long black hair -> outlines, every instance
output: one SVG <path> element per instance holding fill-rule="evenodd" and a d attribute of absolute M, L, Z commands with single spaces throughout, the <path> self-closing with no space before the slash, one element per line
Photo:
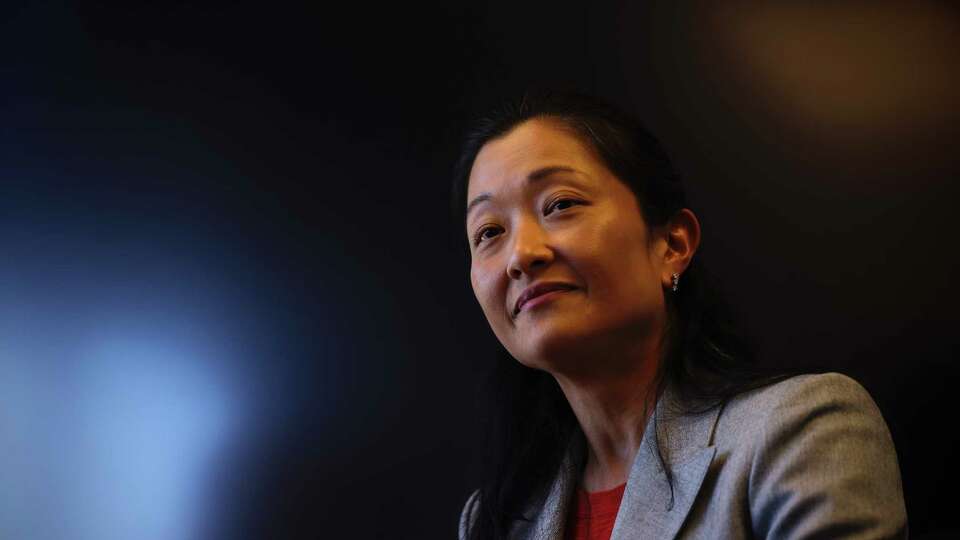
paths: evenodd
<path fill-rule="evenodd" d="M 482 447 L 479 510 L 468 536 L 473 539 L 505 539 L 512 520 L 530 520 L 522 511 L 533 501 L 542 501 L 573 437 L 583 437 L 575 416 L 554 378 L 549 373 L 523 366 L 501 347 L 484 387 L 486 417 L 482 426 L 485 436 Z M 477 154 L 486 143 L 503 136 L 528 119 L 545 118 L 560 122 L 595 150 L 609 170 L 634 192 L 648 229 L 666 224 L 678 211 L 689 206 L 681 180 L 659 142 L 632 115 L 592 96 L 570 93 L 536 91 L 525 93 L 520 100 L 506 102 L 490 115 L 480 119 L 465 138 L 455 170 L 451 202 L 453 213 L 461 227 L 465 224 L 466 195 L 470 172 Z M 697 255 L 687 267 L 677 292 L 666 295 L 667 320 L 664 347 L 654 388 L 658 397 L 669 384 L 689 413 L 702 412 L 718 406 L 732 396 L 786 377 L 786 373 L 775 374 L 759 363 L 752 346 L 737 330 L 732 313 L 703 267 L 702 256 Z"/>

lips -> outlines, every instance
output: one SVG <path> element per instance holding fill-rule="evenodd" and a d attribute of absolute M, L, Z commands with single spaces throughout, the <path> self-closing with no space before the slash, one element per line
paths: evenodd
<path fill-rule="evenodd" d="M 513 313 L 515 317 L 520 311 L 526 302 L 536 297 L 552 291 L 563 290 L 571 290 L 577 288 L 572 285 L 560 282 L 546 282 L 544 283 L 536 284 L 524 290 L 516 301 Z"/>

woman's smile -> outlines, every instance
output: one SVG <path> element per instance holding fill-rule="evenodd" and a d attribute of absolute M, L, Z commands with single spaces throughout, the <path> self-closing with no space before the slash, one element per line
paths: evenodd
<path fill-rule="evenodd" d="M 533 310 L 540 306 L 548 303 L 565 293 L 573 292 L 576 289 L 556 289 L 551 291 L 541 294 L 530 299 L 523 303 L 515 317 L 518 317 L 523 313 Z"/>

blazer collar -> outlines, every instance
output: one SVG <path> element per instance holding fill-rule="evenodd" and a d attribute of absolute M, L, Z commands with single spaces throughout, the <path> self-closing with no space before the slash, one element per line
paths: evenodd
<path fill-rule="evenodd" d="M 612 531 L 611 540 L 625 540 L 635 538 L 673 539 L 682 525 L 702 484 L 716 451 L 711 437 L 722 406 L 700 414 L 682 414 L 675 394 L 668 386 L 658 401 L 655 411 L 645 427 L 641 445 L 630 471 L 619 511 Z M 565 454 L 563 463 L 550 488 L 542 511 L 534 510 L 535 518 L 530 522 L 516 524 L 510 537 L 543 540 L 562 540 L 567 515 L 575 495 L 586 454 L 586 443 L 581 431 L 572 441 Z M 658 441 L 660 453 L 673 476 L 673 490 L 658 457 Z"/>

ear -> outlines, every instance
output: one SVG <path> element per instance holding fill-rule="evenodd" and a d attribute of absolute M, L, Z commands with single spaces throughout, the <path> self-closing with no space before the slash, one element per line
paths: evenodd
<path fill-rule="evenodd" d="M 684 208 L 677 212 L 665 226 L 664 237 L 666 246 L 662 259 L 661 280 L 664 287 L 671 288 L 673 284 L 673 273 L 682 274 L 690 263 L 699 245 L 701 234 L 699 221 L 691 210 Z"/>

